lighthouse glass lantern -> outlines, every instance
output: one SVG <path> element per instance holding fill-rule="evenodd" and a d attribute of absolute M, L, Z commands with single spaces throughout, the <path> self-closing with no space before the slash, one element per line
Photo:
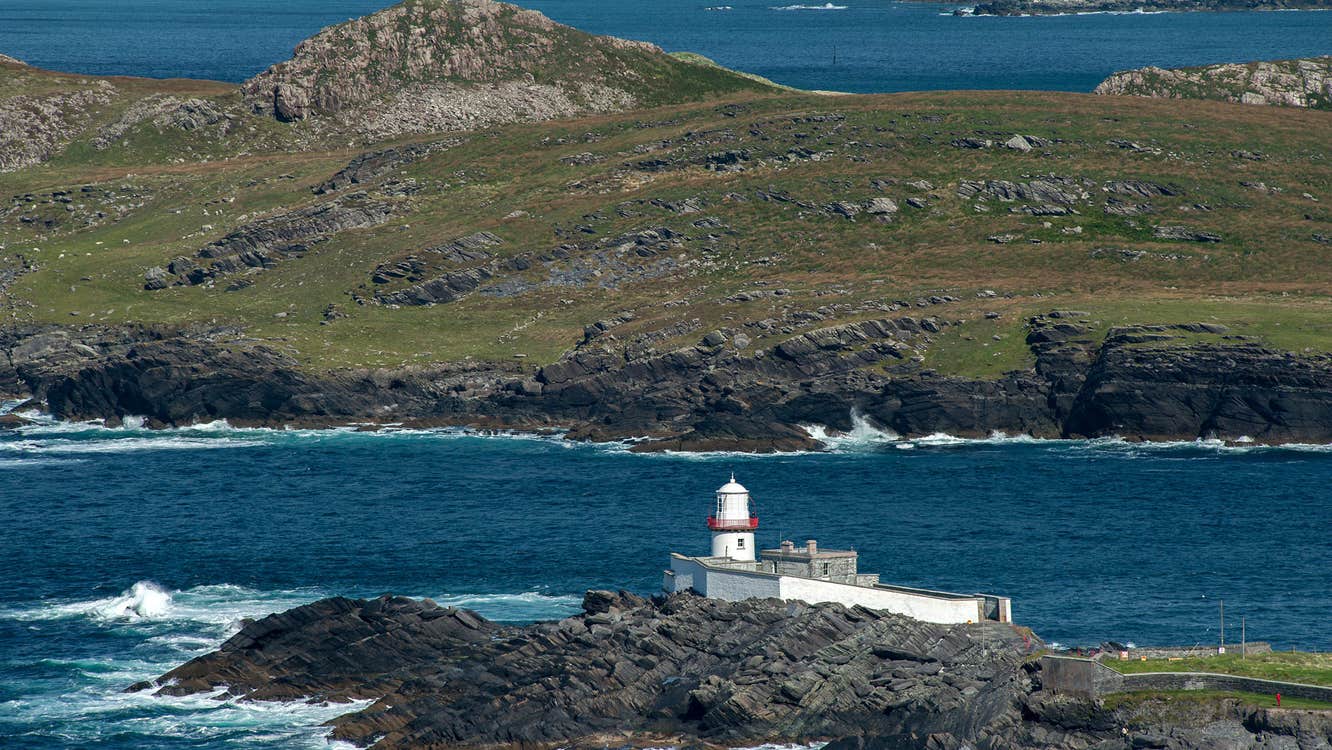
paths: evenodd
<path fill-rule="evenodd" d="M 751 514 L 749 491 L 736 481 L 733 474 L 731 480 L 717 490 L 715 512 L 708 520 L 708 526 L 712 534 L 712 544 L 711 555 L 739 561 L 755 561 L 754 531 L 758 526 L 758 517 Z"/>

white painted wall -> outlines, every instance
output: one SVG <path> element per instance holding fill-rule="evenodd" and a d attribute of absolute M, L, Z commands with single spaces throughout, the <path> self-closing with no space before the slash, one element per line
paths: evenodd
<path fill-rule="evenodd" d="M 713 532 L 711 551 L 711 557 L 727 557 L 740 561 L 752 561 L 756 560 L 754 534 L 751 532 Z"/>
<path fill-rule="evenodd" d="M 671 567 L 674 576 L 669 577 L 675 588 L 667 591 L 681 591 L 691 588 L 701 595 L 732 601 L 737 601 L 750 598 L 779 598 L 780 588 L 779 579 L 775 576 L 720 569 L 710 568 L 690 558 L 672 555 Z"/>
<path fill-rule="evenodd" d="M 780 576 L 779 597 L 785 599 L 797 599 L 813 603 L 834 602 L 849 606 L 858 605 L 905 615 L 921 621 L 936 623 L 955 623 L 978 622 L 983 618 L 978 599 L 955 599 L 936 597 L 886 589 L 863 587 L 798 577 Z"/>
<path fill-rule="evenodd" d="M 978 622 L 983 619 L 983 597 L 959 597 L 933 596 L 918 592 L 858 586 L 795 576 L 782 576 L 710 567 L 693 558 L 672 554 L 670 573 L 664 577 L 664 589 L 670 593 L 692 589 L 702 595 L 725 600 L 736 601 L 752 598 L 774 598 L 805 601 L 811 603 L 834 602 L 849 606 L 860 606 L 904 615 L 927 622 L 947 624 Z M 1000 600 L 1001 611 L 1007 621 L 1011 622 L 1010 601 L 1005 597 Z"/>

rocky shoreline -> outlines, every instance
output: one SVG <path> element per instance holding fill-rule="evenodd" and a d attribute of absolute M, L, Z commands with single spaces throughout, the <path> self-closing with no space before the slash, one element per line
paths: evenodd
<path fill-rule="evenodd" d="M 828 742 L 833 750 L 1088 748 L 1323 748 L 1332 736 L 1332 722 L 1320 712 L 1244 708 L 1234 701 L 1167 709 L 1147 703 L 1112 706 L 1101 700 L 1053 692 L 1042 684 L 1041 640 L 1025 629 L 1005 624 L 936 625 L 858 607 L 767 599 L 728 602 L 686 594 L 646 599 L 627 592 L 589 591 L 579 616 L 521 627 L 498 625 L 472 612 L 390 595 L 371 600 L 326 599 L 248 623 L 217 650 L 130 689 L 174 696 L 216 692 L 244 700 L 372 701 L 331 721 L 332 738 L 382 750 L 400 748 L 698 747 L 751 746 L 767 742 Z"/>
<path fill-rule="evenodd" d="M 18 327 L 0 332 L 0 392 L 69 420 L 145 418 L 149 427 L 168 427 L 224 419 L 237 426 L 325 427 L 360 424 L 524 430 L 566 429 L 570 438 L 601 441 L 646 438 L 636 450 L 737 450 L 761 452 L 820 448 L 805 426 L 848 432 L 858 415 L 879 428 L 907 437 L 944 433 L 962 437 L 987 437 L 996 432 L 1047 438 L 1121 437 L 1130 440 L 1220 439 L 1260 443 L 1332 443 L 1332 355 L 1282 352 L 1206 323 L 1111 328 L 1099 337 L 1081 312 L 1057 311 L 1030 319 L 1026 341 L 1036 365 L 989 381 L 937 375 L 912 358 L 913 344 L 952 324 L 945 315 L 897 314 L 797 333 L 766 352 L 738 351 L 735 332 L 709 331 L 696 345 L 635 357 L 595 346 L 577 347 L 558 362 L 535 368 L 520 363 L 447 363 L 415 368 L 309 371 L 287 355 L 226 329 Z"/>

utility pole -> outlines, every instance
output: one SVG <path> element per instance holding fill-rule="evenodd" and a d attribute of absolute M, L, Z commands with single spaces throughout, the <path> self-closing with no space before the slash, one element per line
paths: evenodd
<path fill-rule="evenodd" d="M 1241 616 L 1241 635 L 1242 645 L 1241 654 L 1242 658 L 1247 658 L 1247 643 L 1245 625 L 1245 617 Z"/>
<path fill-rule="evenodd" d="M 1220 633 L 1218 654 L 1225 654 L 1225 645 L 1224 630 L 1225 626 L 1224 615 L 1224 601 L 1223 599 L 1219 601 L 1220 615 Z"/>

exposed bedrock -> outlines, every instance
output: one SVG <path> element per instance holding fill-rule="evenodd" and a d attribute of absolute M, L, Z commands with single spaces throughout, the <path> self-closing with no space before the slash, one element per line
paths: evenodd
<path fill-rule="evenodd" d="M 1040 661 L 1032 658 L 1045 644 L 1023 628 L 997 623 L 938 625 L 857 607 L 764 599 L 728 602 L 683 593 L 649 600 L 627 592 L 588 591 L 580 616 L 521 627 L 498 625 L 472 612 L 390 595 L 373 600 L 327 599 L 251 622 L 217 650 L 130 689 L 182 696 L 219 690 L 244 700 L 373 701 L 331 721 L 334 738 L 381 750 L 451 748 L 553 748 L 752 746 L 762 743 L 831 740 L 831 750 L 975 750 L 1185 748 L 1326 748 L 1332 723 L 1324 713 L 1247 708 L 1234 701 L 1155 703 L 1150 699 L 1113 708 L 1090 698 L 1044 690 Z"/>
<path fill-rule="evenodd" d="M 316 371 L 235 331 L 33 327 L 0 331 L 0 390 L 7 396 L 41 398 L 54 415 L 74 419 L 144 416 L 161 426 L 224 418 L 244 423 L 328 425 L 372 421 L 526 429 L 564 427 L 579 439 L 653 438 L 638 449 L 736 449 L 766 451 L 817 447 L 803 426 L 850 430 L 854 413 L 905 437 L 941 432 L 962 436 L 985 436 L 996 431 L 1051 437 L 1121 436 L 1130 439 L 1250 438 L 1262 442 L 1332 442 L 1332 356 L 1275 351 L 1207 324 L 1118 328 L 1101 338 L 1069 315 L 1032 319 L 1027 340 L 1036 365 L 991 381 L 949 377 L 924 370 L 909 356 L 931 330 L 947 328 L 948 321 L 905 317 L 853 322 L 799 334 L 760 354 L 738 351 L 708 335 L 697 345 L 635 357 L 591 343 L 544 367 L 463 362 L 411 368 Z"/>
<path fill-rule="evenodd" d="M 379 748 L 421 748 L 493 745 L 549 746 L 609 734 L 621 735 L 620 743 L 667 737 L 731 744 L 853 735 L 940 735 L 971 743 L 1005 733 L 1021 720 L 1020 705 L 1031 684 L 1024 658 L 1044 644 L 1017 628 L 1003 624 L 936 625 L 860 608 L 766 600 L 731 603 L 684 594 L 652 602 L 629 593 L 588 592 L 583 615 L 522 628 L 499 626 L 469 612 L 403 598 L 324 600 L 252 623 L 217 650 L 136 688 L 180 695 L 226 687 L 230 694 L 260 699 L 376 699 L 372 706 L 334 720 L 334 737 Z"/>
<path fill-rule="evenodd" d="M 154 267 L 145 272 L 145 289 L 154 290 L 173 285 L 198 285 L 245 271 L 261 271 L 282 261 L 304 255 L 313 243 L 321 242 L 341 232 L 378 226 L 390 218 L 395 207 L 387 201 L 374 199 L 363 191 L 334 200 L 280 213 L 245 224 L 223 237 L 198 250 L 193 257 L 175 258 L 166 268 Z"/>

